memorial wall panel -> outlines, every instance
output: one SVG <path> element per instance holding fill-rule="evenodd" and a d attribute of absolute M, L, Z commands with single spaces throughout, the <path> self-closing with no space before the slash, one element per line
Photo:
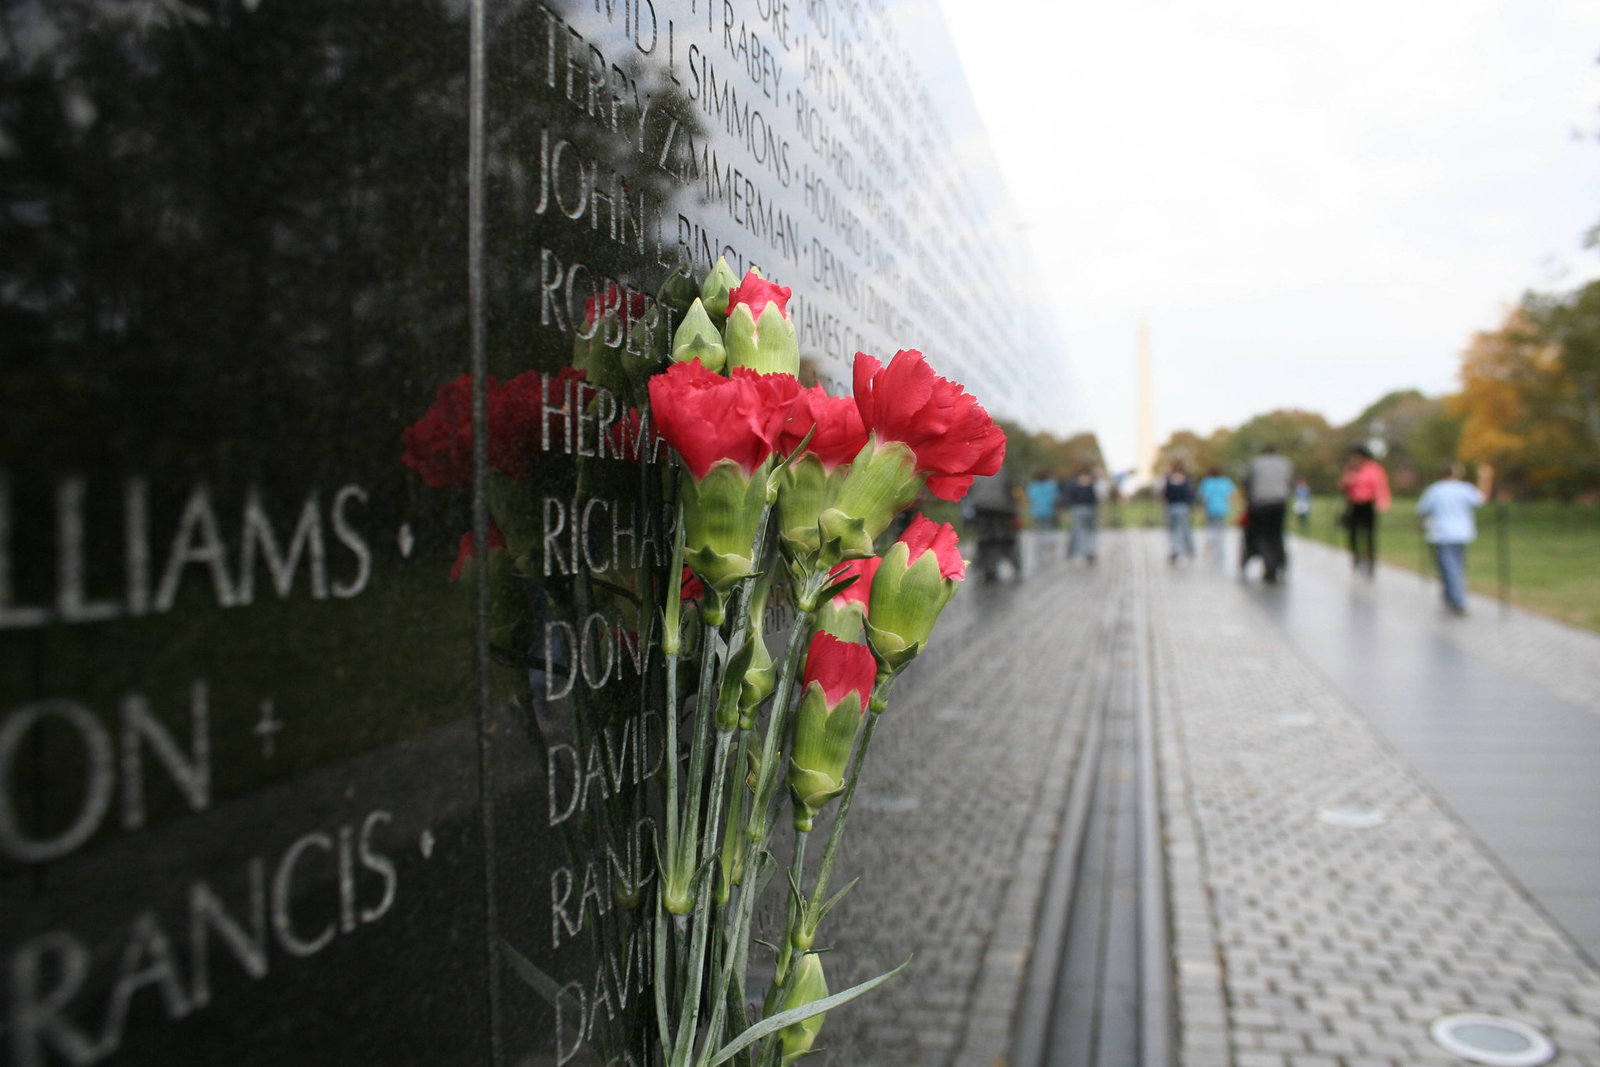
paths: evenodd
<path fill-rule="evenodd" d="M 5 0 L 0 6 L 0 799 L 0 1058 L 6 1063 L 650 1063 L 649 985 L 654 848 L 665 748 L 658 601 L 673 534 L 662 491 L 666 456 L 638 416 L 653 338 L 669 336 L 681 311 L 658 295 L 674 269 L 702 278 L 718 258 L 792 286 L 805 376 L 846 394 L 852 354 L 917 347 L 999 413 L 1031 418 L 1038 383 L 1055 374 L 1009 213 L 938 16 L 924 4 L 812 0 L 389 0 L 334 4 L 264 0 Z M 848 1040 L 824 1059 L 849 1063 Z"/>

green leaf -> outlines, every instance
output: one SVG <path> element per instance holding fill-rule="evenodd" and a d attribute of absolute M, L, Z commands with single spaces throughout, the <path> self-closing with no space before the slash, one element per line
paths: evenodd
<path fill-rule="evenodd" d="M 825 604 L 835 596 L 842 592 L 858 581 L 862 575 L 852 573 L 843 579 L 824 588 L 817 596 L 818 605 Z"/>
<path fill-rule="evenodd" d="M 815 922 L 819 923 L 859 881 L 859 877 L 853 879 L 822 905 L 815 916 Z"/>
<path fill-rule="evenodd" d="M 775 493 L 777 484 L 776 479 L 779 473 L 791 466 L 798 457 L 803 454 L 817 431 L 817 425 L 814 423 L 796 447 L 775 466 L 769 478 L 769 484 Z"/>
<path fill-rule="evenodd" d="M 841 992 L 803 1006 L 778 1013 L 752 1025 L 729 1044 L 720 1049 L 706 1067 L 718 1067 L 755 1042 L 785 1027 L 846 1004 L 883 984 L 906 968 L 914 957 L 909 957 L 904 963 L 884 974 Z"/>

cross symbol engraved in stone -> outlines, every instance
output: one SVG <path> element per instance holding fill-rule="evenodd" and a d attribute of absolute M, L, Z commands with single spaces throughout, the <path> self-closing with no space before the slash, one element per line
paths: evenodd
<path fill-rule="evenodd" d="M 261 717 L 257 724 L 252 728 L 252 732 L 261 738 L 262 752 L 264 757 L 271 757 L 275 754 L 276 736 L 284 727 L 285 723 L 275 718 L 274 701 L 267 699 L 261 703 Z"/>

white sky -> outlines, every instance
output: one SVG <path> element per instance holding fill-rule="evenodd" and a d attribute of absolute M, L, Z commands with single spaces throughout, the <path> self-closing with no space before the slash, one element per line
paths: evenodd
<path fill-rule="evenodd" d="M 1461 350 L 1475 330 L 1494 327 L 1525 288 L 1566 289 L 1600 275 L 1600 258 L 1579 248 L 1583 231 L 1600 220 L 1600 0 L 1343 0 L 1336 4 L 1249 0 L 1181 4 L 1164 0 L 1004 0 L 1004 19 L 993 1 L 943 0 L 951 33 L 1057 306 L 1079 396 L 1062 399 L 1060 430 L 1093 428 L 1117 469 L 1135 465 L 1135 340 L 1141 317 L 1150 324 L 1154 360 L 1156 443 L 1178 427 L 1208 432 L 1278 407 L 1303 407 L 1343 423 L 1390 389 L 1453 390 Z"/>

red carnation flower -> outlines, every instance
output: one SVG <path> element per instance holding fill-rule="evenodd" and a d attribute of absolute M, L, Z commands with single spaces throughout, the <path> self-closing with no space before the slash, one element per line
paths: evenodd
<path fill-rule="evenodd" d="M 402 432 L 402 441 L 405 447 L 401 462 L 417 472 L 431 489 L 470 486 L 472 473 L 471 374 L 464 374 L 439 387 L 435 399 L 423 417 Z M 489 378 L 490 389 L 495 387 L 494 378 Z"/>
<path fill-rule="evenodd" d="M 773 417 L 775 446 L 782 439 L 785 423 L 797 398 L 803 392 L 797 379 L 792 374 L 778 373 L 761 373 L 746 367 L 735 367 L 729 377 L 746 381 L 755 387 L 762 402 Z"/>
<path fill-rule="evenodd" d="M 1005 453 L 1005 434 L 984 409 L 961 385 L 936 374 L 917 350 L 900 350 L 886 367 L 871 355 L 857 353 L 854 369 L 854 394 L 864 425 L 881 440 L 901 441 L 914 451 L 918 471 L 926 475 L 928 489 L 943 500 L 959 500 L 977 476 L 998 473 Z"/>
<path fill-rule="evenodd" d="M 820 385 L 798 391 L 790 406 L 788 416 L 777 444 L 777 451 L 786 455 L 792 453 L 814 425 L 816 431 L 806 449 L 807 453 L 816 455 L 828 473 L 853 460 L 867 442 L 867 431 L 862 421 L 858 405 L 852 398 L 831 396 Z"/>
<path fill-rule="evenodd" d="M 864 645 L 842 641 L 828 633 L 819 631 L 812 637 L 807 654 L 804 684 L 818 683 L 828 708 L 836 707 L 852 691 L 857 691 L 864 711 L 876 678 L 877 663 L 870 649 Z"/>
<path fill-rule="evenodd" d="M 834 607 L 842 607 L 850 603 L 860 603 L 865 611 L 869 601 L 869 595 L 873 579 L 882 561 L 881 557 L 874 556 L 866 558 L 847 561 L 834 568 L 830 573 L 830 583 L 836 583 L 853 574 L 857 576 L 857 580 L 848 587 L 830 599 Z"/>
<path fill-rule="evenodd" d="M 467 561 L 473 557 L 473 536 L 471 531 L 466 531 L 460 538 L 457 557 L 449 574 L 449 581 L 454 582 L 458 581 Z M 489 528 L 489 549 L 507 548 L 506 538 L 497 525 L 491 520 Z"/>
<path fill-rule="evenodd" d="M 933 551 L 938 564 L 941 578 L 963 580 L 965 576 L 965 561 L 961 558 L 958 537 L 952 525 L 934 522 L 919 513 L 912 521 L 899 539 L 909 550 L 907 565 L 915 564 L 924 553 Z"/>
<path fill-rule="evenodd" d="M 758 321 L 767 303 L 775 303 L 780 313 L 787 317 L 787 303 L 792 294 L 792 288 L 768 281 L 751 271 L 747 273 L 742 282 L 730 290 L 728 304 L 724 314 L 731 317 L 736 306 L 743 303 L 749 306 L 752 317 Z"/>
<path fill-rule="evenodd" d="M 736 462 L 747 479 L 771 454 L 782 424 L 783 412 L 769 407 L 770 391 L 745 375 L 727 378 L 708 370 L 696 359 L 686 363 L 676 363 L 648 382 L 652 409 L 658 434 L 679 452 L 696 481 L 704 478 L 714 463 L 725 458 Z"/>

